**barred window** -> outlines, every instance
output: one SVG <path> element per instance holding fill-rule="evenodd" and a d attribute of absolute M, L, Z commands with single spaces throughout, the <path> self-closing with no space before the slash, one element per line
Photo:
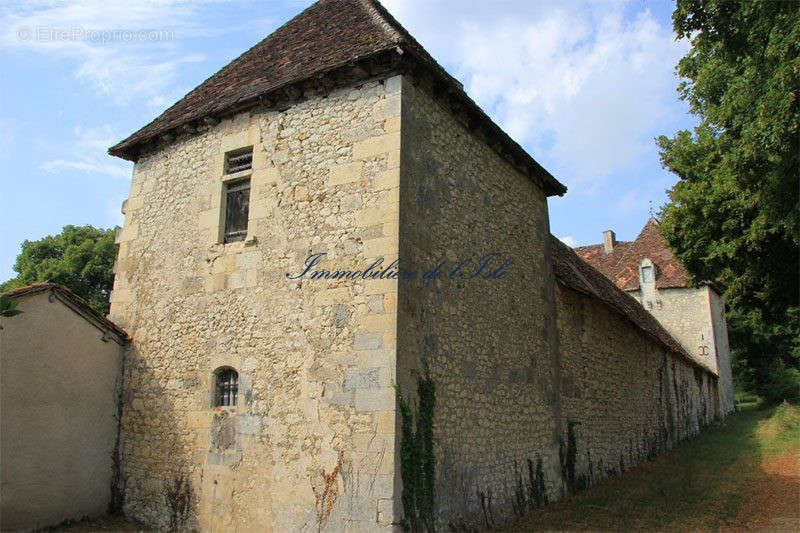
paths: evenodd
<path fill-rule="evenodd" d="M 225 174 L 231 174 L 251 169 L 252 167 L 253 149 L 251 147 L 231 152 L 226 154 L 225 163 Z"/>
<path fill-rule="evenodd" d="M 219 368 L 215 373 L 215 378 L 216 384 L 215 389 L 215 406 L 236 406 L 238 387 L 238 373 L 234 369 L 227 367 Z"/>
<path fill-rule="evenodd" d="M 226 184 L 225 189 L 226 202 L 225 205 L 225 218 L 224 241 L 226 243 L 244 240 L 247 234 L 249 209 L 250 189 L 250 179 L 245 179 L 235 182 Z"/>

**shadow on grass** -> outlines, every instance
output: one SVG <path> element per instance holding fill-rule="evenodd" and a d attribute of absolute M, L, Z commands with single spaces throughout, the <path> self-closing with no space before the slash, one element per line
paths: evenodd
<path fill-rule="evenodd" d="M 723 422 L 709 428 L 696 437 L 679 444 L 677 448 L 620 476 L 610 479 L 560 502 L 533 512 L 505 531 L 574 530 L 715 530 L 735 522 L 743 507 L 770 482 L 770 476 L 762 469 L 765 459 L 800 446 L 800 409 L 792 406 L 779 406 L 761 410 L 752 407 L 730 416 Z"/>
<path fill-rule="evenodd" d="M 69 520 L 57 525 L 50 527 L 41 529 L 35 531 L 43 533 L 85 533 L 108 532 L 138 532 L 155 531 L 147 528 L 142 524 L 137 522 L 120 516 L 105 516 L 94 518 L 86 518 L 78 520 Z"/>

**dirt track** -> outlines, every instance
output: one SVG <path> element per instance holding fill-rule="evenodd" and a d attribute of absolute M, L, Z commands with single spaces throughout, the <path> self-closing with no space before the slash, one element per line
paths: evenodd
<path fill-rule="evenodd" d="M 730 526 L 722 529 L 726 531 L 748 530 L 777 532 L 788 531 L 795 532 L 800 530 L 800 448 L 796 448 L 773 459 L 763 465 L 765 472 L 769 474 L 769 478 L 760 483 L 755 496 L 748 501 Z"/>

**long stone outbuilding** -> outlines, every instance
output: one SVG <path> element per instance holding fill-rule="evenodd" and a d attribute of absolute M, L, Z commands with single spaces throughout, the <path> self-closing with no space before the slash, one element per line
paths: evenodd
<path fill-rule="evenodd" d="M 550 235 L 546 198 L 567 190 L 483 113 L 464 91 L 378 3 L 370 0 L 329 0 L 316 3 L 199 86 L 161 116 L 109 151 L 136 162 L 119 245 L 110 317 L 134 337 L 126 362 L 121 441 L 122 492 L 127 515 L 159 527 L 194 527 L 210 531 L 373 531 L 406 526 L 411 528 L 492 526 L 626 469 L 694 434 L 720 415 L 716 372 L 693 359 L 640 305 Z M 374 280 L 363 271 L 380 258 L 401 266 Z M 327 276 L 301 275 L 315 254 Z M 495 253 L 489 264 L 474 277 L 480 258 Z M 422 276 L 440 264 L 442 276 Z"/>
<path fill-rule="evenodd" d="M 615 233 L 610 230 L 604 232 L 604 243 L 595 245 L 584 246 L 574 249 L 579 256 L 615 283 L 618 287 L 638 300 L 681 345 L 687 353 L 702 365 L 707 366 L 718 376 L 718 401 L 724 415 L 734 410 L 734 389 L 724 301 L 718 287 L 712 282 L 693 282 L 688 273 L 669 248 L 659 229 L 659 221 L 651 217 L 635 240 L 630 242 L 617 241 Z"/>

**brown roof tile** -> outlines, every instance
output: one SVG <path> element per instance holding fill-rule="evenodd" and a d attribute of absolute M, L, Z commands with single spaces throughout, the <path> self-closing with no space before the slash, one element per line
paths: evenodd
<path fill-rule="evenodd" d="M 636 299 L 624 292 L 601 273 L 579 257 L 573 250 L 556 238 L 551 236 L 553 262 L 555 278 L 565 286 L 594 298 L 602 302 L 630 321 L 638 328 L 670 350 L 681 356 L 693 365 L 698 366 L 713 373 L 712 370 L 693 359 L 684 349 Z"/>
<path fill-rule="evenodd" d="M 445 71 L 403 27 L 375 0 L 320 0 L 301 13 L 206 80 L 151 122 L 108 150 L 110 154 L 135 161 L 143 144 L 161 135 L 179 132 L 179 128 L 208 117 L 220 118 L 234 112 L 258 105 L 260 100 L 294 85 L 387 53 L 420 66 L 447 88 L 447 92 L 470 117 L 469 121 L 483 126 L 498 143 L 497 150 L 541 180 L 546 194 L 565 194 L 566 188 L 541 166 L 487 116 L 465 93 L 462 85 Z"/>
<path fill-rule="evenodd" d="M 110 149 L 112 155 L 127 156 L 126 151 L 135 145 L 194 119 L 222 112 L 242 102 L 267 93 L 274 89 L 341 65 L 398 46 L 400 36 L 371 13 L 361 1 L 333 1 L 315 3 L 207 79 L 150 123 Z"/>
<path fill-rule="evenodd" d="M 611 253 L 606 254 L 604 244 L 599 244 L 577 247 L 574 250 L 580 257 L 609 278 L 613 278 L 613 274 L 615 271 L 617 264 L 624 255 L 628 248 L 631 242 L 627 241 L 617 241 Z"/>
<path fill-rule="evenodd" d="M 656 267 L 656 287 L 660 289 L 667 288 L 681 288 L 689 286 L 689 276 L 682 264 L 675 257 L 658 228 L 658 221 L 651 217 L 636 239 L 631 242 L 618 242 L 610 254 L 605 253 L 603 244 L 593 245 L 575 248 L 575 252 L 585 261 L 601 272 L 624 291 L 639 290 L 639 267 L 642 260 L 648 257 Z"/>

